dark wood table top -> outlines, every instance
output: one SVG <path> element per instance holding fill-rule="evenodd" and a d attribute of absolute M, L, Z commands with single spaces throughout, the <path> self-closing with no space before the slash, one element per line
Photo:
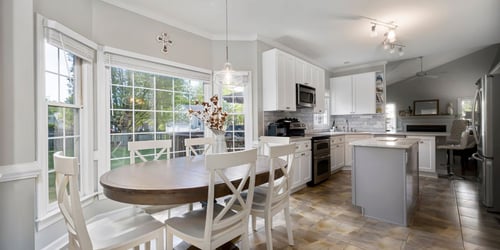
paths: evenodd
<path fill-rule="evenodd" d="M 100 177 L 100 182 L 103 187 L 104 195 L 113 200 L 126 203 L 148 205 L 165 205 L 191 203 L 199 201 L 206 201 L 208 194 L 208 180 L 209 172 L 205 167 L 205 161 L 203 156 L 198 156 L 190 160 L 184 157 L 167 160 L 144 162 L 120 167 L 107 172 Z M 269 158 L 265 156 L 258 156 L 256 167 L 256 181 L 255 186 L 260 185 L 268 182 L 269 174 Z M 238 168 L 232 168 L 226 173 L 229 179 L 236 185 L 240 182 L 244 171 L 238 171 Z M 230 194 L 230 191 L 220 179 L 221 185 L 216 185 L 215 194 L 216 198 Z M 280 176 L 277 170 L 276 179 Z M 282 164 L 287 164 L 283 159 Z"/>

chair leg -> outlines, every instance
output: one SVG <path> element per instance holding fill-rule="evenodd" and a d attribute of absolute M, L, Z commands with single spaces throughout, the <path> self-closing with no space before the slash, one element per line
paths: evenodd
<path fill-rule="evenodd" d="M 173 233 L 168 231 L 167 229 L 167 235 L 166 250 L 173 250 Z"/>
<path fill-rule="evenodd" d="M 245 250 L 250 249 L 249 236 L 248 231 L 247 231 L 242 235 L 241 244 L 241 249 Z"/>
<path fill-rule="evenodd" d="M 288 239 L 289 245 L 294 245 L 293 234 L 291 220 L 290 214 L 290 210 L 288 206 L 284 208 L 284 210 L 286 225 L 287 229 Z"/>
<path fill-rule="evenodd" d="M 273 249 L 272 238 L 272 225 L 271 227 L 272 221 L 272 215 L 269 213 L 265 215 L 265 226 L 266 238 L 266 242 L 267 250 L 271 250 Z"/>
<path fill-rule="evenodd" d="M 252 221 L 252 230 L 255 231 L 256 231 L 256 216 L 255 215 L 251 215 Z"/>
<path fill-rule="evenodd" d="M 164 230 L 166 229 L 161 229 L 163 230 L 160 230 L 157 236 L 156 243 L 156 249 L 163 249 L 165 248 L 164 243 L 164 234 L 165 236 Z"/>

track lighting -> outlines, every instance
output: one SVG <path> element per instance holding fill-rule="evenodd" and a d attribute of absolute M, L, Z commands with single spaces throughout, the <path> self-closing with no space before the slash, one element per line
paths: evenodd
<path fill-rule="evenodd" d="M 371 37 L 375 37 L 378 36 L 378 33 L 376 29 L 376 24 L 373 24 L 371 28 L 371 32 L 370 35 Z"/>
<path fill-rule="evenodd" d="M 381 26 L 387 28 L 387 32 L 384 33 L 384 39 L 382 43 L 383 45 L 384 50 L 388 50 L 391 55 L 395 53 L 397 48 L 398 54 L 400 56 L 404 55 L 403 47 L 405 47 L 404 45 L 394 43 L 397 41 L 396 30 L 399 27 L 393 22 L 384 22 L 374 19 L 370 18 L 366 18 L 372 21 L 370 21 L 371 27 L 371 31 L 370 35 L 371 37 L 375 37 L 378 35 L 377 30 L 377 26 Z"/>

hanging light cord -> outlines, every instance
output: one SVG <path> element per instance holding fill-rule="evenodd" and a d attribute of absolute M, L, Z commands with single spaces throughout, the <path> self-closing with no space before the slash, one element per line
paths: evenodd
<path fill-rule="evenodd" d="M 225 19 L 226 17 L 226 63 L 229 62 L 228 57 L 228 0 L 224 1 L 226 2 Z"/>

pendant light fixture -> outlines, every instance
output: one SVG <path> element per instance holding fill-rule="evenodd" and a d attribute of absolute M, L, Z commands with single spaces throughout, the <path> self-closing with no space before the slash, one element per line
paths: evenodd
<path fill-rule="evenodd" d="M 225 32 L 226 30 L 225 45 L 226 61 L 223 68 L 224 75 L 224 79 L 222 83 L 230 85 L 231 84 L 233 72 L 231 63 L 229 61 L 228 41 L 228 0 L 225 0 Z"/>

